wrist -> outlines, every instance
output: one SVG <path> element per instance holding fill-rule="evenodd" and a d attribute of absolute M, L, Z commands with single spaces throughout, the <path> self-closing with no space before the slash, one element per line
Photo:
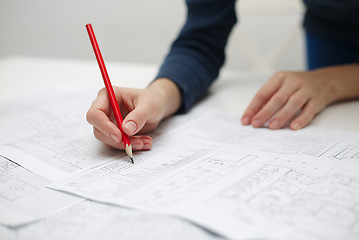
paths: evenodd
<path fill-rule="evenodd" d="M 332 102 L 351 99 L 359 97 L 359 64 L 349 64 L 347 65 L 343 65 L 328 67 L 321 68 L 313 71 L 318 77 L 324 80 L 323 82 L 329 87 L 328 93 L 330 93 Z"/>
<path fill-rule="evenodd" d="M 164 103 L 164 108 L 163 118 L 165 118 L 173 114 L 178 111 L 181 106 L 182 101 L 181 92 L 178 86 L 171 80 L 167 78 L 159 78 L 152 82 L 147 88 L 155 92 L 162 98 L 162 102 Z"/>

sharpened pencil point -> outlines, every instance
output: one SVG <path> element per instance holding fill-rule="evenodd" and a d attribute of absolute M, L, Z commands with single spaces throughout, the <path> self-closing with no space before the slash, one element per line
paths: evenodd
<path fill-rule="evenodd" d="M 130 158 L 132 163 L 133 165 L 134 163 L 132 151 L 132 146 L 127 144 L 126 143 L 125 151 Z"/>

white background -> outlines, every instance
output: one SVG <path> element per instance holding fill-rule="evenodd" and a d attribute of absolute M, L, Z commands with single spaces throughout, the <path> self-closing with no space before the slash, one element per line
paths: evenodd
<path fill-rule="evenodd" d="M 85 27 L 85 23 L 92 23 L 100 45 L 105 61 L 112 61 L 155 64 L 159 65 L 167 52 L 171 42 L 177 34 L 185 19 L 185 7 L 184 0 L 106 0 L 100 1 L 70 0 L 53 1 L 49 0 L 0 0 L 0 58 L 17 55 L 43 56 L 47 57 L 85 59 L 94 60 L 93 54 Z M 239 21 L 232 34 L 227 51 L 227 57 L 226 68 L 233 70 L 262 72 L 269 74 L 276 70 L 298 70 L 305 69 L 305 59 L 304 46 L 301 25 L 303 9 L 301 1 L 297 0 L 237 0 L 237 13 Z"/>

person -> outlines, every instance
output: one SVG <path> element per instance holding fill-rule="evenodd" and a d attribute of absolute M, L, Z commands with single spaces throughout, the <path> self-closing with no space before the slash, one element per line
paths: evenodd
<path fill-rule="evenodd" d="M 313 118 L 317 114 L 330 104 L 339 101 L 359 98 L 359 1 L 355 0 L 303 0 L 306 7 L 303 26 L 305 30 L 307 47 L 308 71 L 281 71 L 274 74 L 258 91 L 242 116 L 241 121 L 243 125 L 251 125 L 255 127 L 262 127 L 267 121 L 269 129 L 281 129 L 287 122 L 292 130 L 304 128 Z M 164 61 L 154 81 L 145 89 L 114 88 L 116 96 L 125 117 L 122 125 L 124 132 L 130 136 L 133 150 L 149 150 L 152 146 L 152 138 L 145 134 L 154 130 L 162 120 L 176 113 L 185 113 L 205 94 L 212 82 L 216 79 L 225 60 L 225 49 L 229 35 L 237 20 L 235 10 L 236 0 L 186 0 L 187 12 L 187 19 Z M 93 126 L 95 138 L 114 148 L 123 149 L 122 135 L 114 122 L 114 118 L 108 101 L 105 89 L 102 89 L 88 111 L 86 120 Z"/>

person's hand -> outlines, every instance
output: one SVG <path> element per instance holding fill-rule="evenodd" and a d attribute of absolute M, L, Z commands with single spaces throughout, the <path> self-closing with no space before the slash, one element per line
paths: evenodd
<path fill-rule="evenodd" d="M 270 129 L 279 129 L 289 123 L 289 127 L 294 130 L 305 127 L 313 118 L 317 114 L 329 104 L 336 101 L 346 99 L 355 98 L 359 96 L 359 65 L 353 64 L 334 67 L 330 67 L 306 72 L 279 72 L 272 76 L 262 87 L 257 93 L 245 111 L 242 117 L 242 124 L 247 125 L 251 124 L 254 127 L 262 127 L 267 121 Z"/>
<path fill-rule="evenodd" d="M 148 133 L 154 130 L 162 120 L 177 111 L 181 102 L 179 89 L 173 82 L 167 79 L 158 79 L 151 84 L 147 89 L 135 89 L 114 87 L 115 94 L 120 107 L 121 113 L 124 119 L 122 125 L 123 131 L 129 136 L 133 151 L 144 150 L 149 150 L 152 146 L 152 140 L 150 136 L 146 135 L 134 135 Z M 117 126 L 107 95 L 106 89 L 101 89 L 97 97 L 88 111 L 86 116 L 87 120 L 93 127 L 95 137 L 100 141 L 112 147 L 119 149 L 124 149 L 121 132 Z"/>

